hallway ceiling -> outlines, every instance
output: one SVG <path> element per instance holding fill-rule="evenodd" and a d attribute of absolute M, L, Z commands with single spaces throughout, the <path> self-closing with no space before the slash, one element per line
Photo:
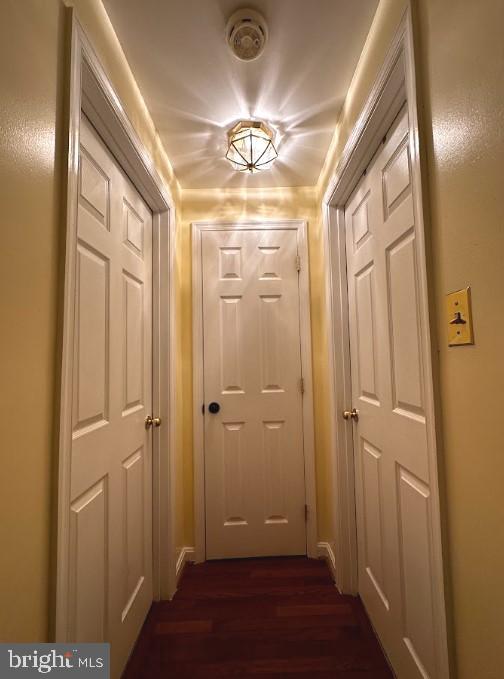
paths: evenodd
<path fill-rule="evenodd" d="M 104 0 L 105 6 L 182 187 L 189 188 L 300 186 L 316 184 L 332 137 L 337 119 L 379 0 L 257 0 L 250 3 L 230 0 Z M 279 158 L 271 170 L 254 175 L 237 174 L 224 158 L 227 147 L 227 130 L 240 118 L 262 119 L 277 130 Z M 224 39 L 227 18 L 240 7 L 250 7 L 264 14 L 269 30 L 269 39 L 263 54 L 254 62 L 241 62 L 232 55 Z"/>

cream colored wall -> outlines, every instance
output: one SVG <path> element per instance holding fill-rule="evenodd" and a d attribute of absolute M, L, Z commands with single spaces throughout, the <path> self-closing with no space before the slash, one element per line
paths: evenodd
<path fill-rule="evenodd" d="M 503 188 L 504 148 L 504 43 L 501 35 L 504 24 L 504 3 L 500 0 L 487 0 L 481 4 L 467 0 L 418 0 L 419 58 L 423 82 L 420 99 L 425 117 L 425 136 L 431 212 L 433 286 L 438 324 L 438 334 L 448 537 L 458 679 L 501 679 L 504 675 L 504 496 L 504 419 L 501 414 L 504 404 L 504 304 L 501 294 L 504 278 L 504 211 Z M 444 312 L 444 294 L 471 284 L 476 341 L 473 347 L 447 348 Z"/>
<path fill-rule="evenodd" d="M 503 103 L 504 99 L 504 51 L 501 30 L 504 20 L 504 2 L 497 0 L 475 3 L 468 0 L 416 0 L 413 4 L 417 42 L 417 59 L 421 80 L 417 94 L 423 121 L 421 132 L 426 151 L 425 164 L 429 200 L 431 253 L 429 264 L 435 341 L 439 348 L 439 381 L 443 446 L 440 451 L 440 471 L 445 480 L 441 489 L 446 526 L 445 548 L 448 567 L 448 592 L 457 679 L 500 679 L 503 675 L 504 573 L 504 503 L 502 499 L 504 419 L 498 414 L 503 405 L 504 363 L 501 344 L 504 333 L 504 305 L 498 294 L 504 278 L 504 202 L 502 198 L 502 169 L 504 165 Z M 405 6 L 403 0 L 381 0 L 359 63 L 317 188 L 321 197 L 381 65 Z M 444 312 L 445 293 L 472 285 L 476 344 L 472 347 L 447 348 Z"/>
<path fill-rule="evenodd" d="M 180 259 L 182 275 L 180 306 L 183 310 L 180 327 L 181 397 L 183 412 L 184 487 L 185 493 L 185 540 L 188 545 L 194 544 L 192 418 L 192 364 L 191 249 L 191 225 L 192 221 L 211 220 L 270 219 L 281 218 L 304 219 L 308 221 L 310 270 L 315 426 L 315 438 L 318 494 L 317 499 L 319 538 L 326 540 L 332 535 L 328 493 L 329 465 L 329 437 L 327 403 L 327 378 L 326 359 L 327 353 L 324 308 L 323 251 L 315 187 L 303 188 L 283 188 L 250 190 L 246 191 L 221 189 L 207 190 L 182 190 L 182 216 L 178 255 Z"/>
<path fill-rule="evenodd" d="M 59 385 L 58 318 L 62 281 L 64 218 L 61 212 L 65 175 L 65 124 L 63 107 L 66 96 L 66 66 L 68 62 L 64 5 L 57 0 L 3 0 L 0 9 L 0 53 L 3 66 L 0 72 L 2 103 L 0 107 L 0 175 L 2 190 L 2 241 L 0 267 L 2 299 L 2 326 L 0 346 L 2 384 L 0 413 L 2 437 L 2 472 L 0 476 L 0 639 L 15 641 L 43 641 L 50 637 L 52 555 L 55 537 L 55 516 L 52 505 L 56 490 L 56 402 Z M 108 18 L 99 0 L 73 0 L 80 21 L 97 52 L 138 134 L 151 153 L 160 174 L 171 188 L 175 201 L 179 206 L 179 190 L 170 165 Z"/>
<path fill-rule="evenodd" d="M 48 635 L 51 484 L 51 470 L 53 459 L 53 407 L 56 382 L 56 331 L 58 264 L 60 253 L 60 188 L 54 178 L 61 170 L 61 135 L 56 131 L 62 117 L 63 14 L 58 2 L 5 0 L 0 9 L 0 87 L 2 102 L 0 109 L 0 164 L 1 208 L 0 287 L 2 315 L 0 337 L 1 383 L 0 398 L 1 462 L 0 485 L 0 640 L 45 640 Z"/>

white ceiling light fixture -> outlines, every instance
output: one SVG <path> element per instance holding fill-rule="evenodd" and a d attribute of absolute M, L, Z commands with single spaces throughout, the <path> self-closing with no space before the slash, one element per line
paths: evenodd
<path fill-rule="evenodd" d="M 268 31 L 266 23 L 263 17 L 256 11 L 249 9 L 241 9 L 236 12 L 229 18 L 226 28 L 226 34 L 228 45 L 235 56 L 242 61 L 251 61 L 259 57 L 263 51 L 268 37 Z"/>
<path fill-rule="evenodd" d="M 278 156 L 273 139 L 274 135 L 272 130 L 263 122 L 257 121 L 245 120 L 237 123 L 228 133 L 228 148 L 226 156 L 235 170 L 242 172 L 247 172 L 251 174 L 270 169 Z"/>

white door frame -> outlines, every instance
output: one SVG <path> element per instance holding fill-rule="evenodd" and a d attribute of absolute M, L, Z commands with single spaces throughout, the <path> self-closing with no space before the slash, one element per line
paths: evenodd
<path fill-rule="evenodd" d="M 271 230 L 280 229 L 296 230 L 301 264 L 299 284 L 300 298 L 301 368 L 304 381 L 303 410 L 303 445 L 304 449 L 306 502 L 308 509 L 306 529 L 307 533 L 307 556 L 317 558 L 317 532 L 313 397 L 310 302 L 309 268 L 307 238 L 307 223 L 302 220 L 262 220 L 241 222 L 200 221 L 192 223 L 192 308 L 193 330 L 193 428 L 194 476 L 195 548 L 195 560 L 201 563 L 206 557 L 205 522 L 204 434 L 204 416 L 202 412 L 204 397 L 203 326 L 203 308 L 202 235 L 204 231 L 246 230 L 257 229 Z"/>
<path fill-rule="evenodd" d="M 71 48 L 66 212 L 65 279 L 64 283 L 61 379 L 59 430 L 59 454 L 55 626 L 55 636 L 58 641 L 68 641 L 67 585 L 69 574 L 68 544 L 69 540 L 70 458 L 72 431 L 73 327 L 76 271 L 78 172 L 81 110 L 85 113 L 153 213 L 153 410 L 167 425 L 153 429 L 153 575 L 154 597 L 158 599 L 172 598 L 176 586 L 175 569 L 174 522 L 175 518 L 174 489 L 175 472 L 173 451 L 175 414 L 174 377 L 174 254 L 175 208 L 170 192 L 156 170 L 151 157 L 130 122 L 121 103 L 82 28 L 76 19 L 72 9 L 68 13 L 71 23 Z"/>
<path fill-rule="evenodd" d="M 432 584 L 435 609 L 437 650 L 440 666 L 440 676 L 449 677 L 441 520 L 440 516 L 436 419 L 437 395 L 435 391 L 432 357 L 434 339 L 430 331 L 429 297 L 426 260 L 425 223 L 419 144 L 419 135 L 411 10 L 407 7 L 380 72 L 347 143 L 323 198 L 324 233 L 330 374 L 331 437 L 334 456 L 332 483 L 334 501 L 335 549 L 335 570 L 337 587 L 344 593 L 357 594 L 358 588 L 353 432 L 351 423 L 345 421 L 340 414 L 352 404 L 344 209 L 347 201 L 402 106 L 407 102 L 410 129 L 409 138 L 414 205 L 420 266 L 419 275 L 421 315 L 424 320 L 421 331 L 426 359 L 424 368 L 430 487 L 432 492 L 431 539 L 435 577 Z"/>

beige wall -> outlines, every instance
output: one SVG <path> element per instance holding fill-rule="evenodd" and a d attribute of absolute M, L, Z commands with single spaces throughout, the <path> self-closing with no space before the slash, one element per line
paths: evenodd
<path fill-rule="evenodd" d="M 60 254 L 59 210 L 61 191 L 55 179 L 62 167 L 61 134 L 56 131 L 62 115 L 63 14 L 58 2 L 21 2 L 6 0 L 0 11 L 0 87 L 2 102 L 0 109 L 0 183 L 2 195 L 0 266 L 2 313 L 0 337 L 1 382 L 0 399 L 1 460 L 0 487 L 0 639 L 43 640 L 47 638 L 48 622 L 51 481 L 53 428 L 53 399 L 56 382 L 56 328 L 58 261 Z"/>
<path fill-rule="evenodd" d="M 288 189 L 284 188 L 251 190 L 247 191 L 218 189 L 212 190 L 182 190 L 182 218 L 179 235 L 178 256 L 182 274 L 179 301 L 182 310 L 179 341 L 181 405 L 183 409 L 184 491 L 185 545 L 194 544 L 192 417 L 192 373 L 191 242 L 191 222 L 201 220 L 223 220 L 291 218 L 308 220 L 310 271 L 314 394 L 316 463 L 318 496 L 317 501 L 319 529 L 319 538 L 326 540 L 332 536 L 328 487 L 329 473 L 329 437 L 327 403 L 327 349 L 325 332 L 322 243 L 315 187 Z"/>
<path fill-rule="evenodd" d="M 2 99 L 0 110 L 0 177 L 2 189 L 2 241 L 0 267 L 2 298 L 2 329 L 0 333 L 1 381 L 2 472 L 0 476 L 0 639 L 20 641 L 47 640 L 50 634 L 51 594 L 50 562 L 55 536 L 51 499 L 55 496 L 56 446 L 55 420 L 59 362 L 57 355 L 59 301 L 62 287 L 64 217 L 60 211 L 64 193 L 65 127 L 63 107 L 66 96 L 65 68 L 68 64 L 64 5 L 58 0 L 3 0 L 0 10 L 0 88 Z M 170 187 L 178 205 L 178 186 L 167 158 L 107 16 L 99 0 L 74 0 L 76 11 L 102 62 L 135 128 L 154 159 L 159 173 Z"/>
<path fill-rule="evenodd" d="M 502 490 L 504 475 L 504 419 L 501 414 L 504 404 L 504 304 L 500 292 L 504 279 L 504 202 L 503 198 L 504 136 L 504 2 L 500 0 L 477 2 L 470 0 L 418 0 L 419 55 L 423 82 L 420 99 L 425 117 L 425 137 L 431 208 L 433 288 L 437 312 L 446 489 L 446 506 L 452 585 L 455 639 L 459 679 L 501 679 L 504 675 L 504 498 Z M 475 339 L 474 347 L 447 348 L 444 312 L 444 294 L 468 285 L 472 287 Z"/>
<path fill-rule="evenodd" d="M 476 3 L 471 0 L 414 0 L 413 5 L 417 38 L 417 58 L 421 81 L 417 95 L 423 120 L 421 132 L 426 152 L 424 159 L 430 200 L 431 288 L 435 342 L 439 349 L 439 377 L 443 442 L 440 452 L 440 472 L 443 477 L 442 496 L 446 528 L 445 546 L 448 568 L 450 609 L 458 679 L 500 679 L 504 674 L 504 645 L 501 638 L 504 625 L 504 538 L 504 502 L 502 497 L 504 420 L 499 414 L 503 406 L 504 364 L 502 353 L 504 330 L 504 304 L 497 293 L 504 279 L 504 210 L 502 174 L 504 163 L 504 45 L 501 34 L 504 23 L 504 3 L 500 0 Z M 380 67 L 406 4 L 401 0 L 382 0 L 354 77 L 318 187 L 321 196 Z M 445 293 L 472 285 L 476 344 L 472 347 L 447 348 L 444 312 Z"/>

